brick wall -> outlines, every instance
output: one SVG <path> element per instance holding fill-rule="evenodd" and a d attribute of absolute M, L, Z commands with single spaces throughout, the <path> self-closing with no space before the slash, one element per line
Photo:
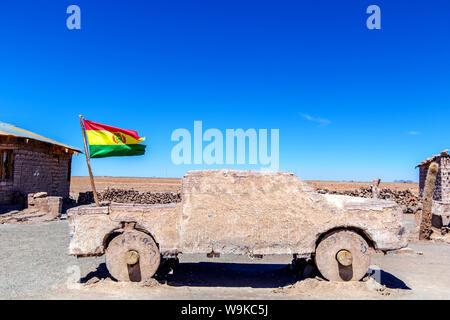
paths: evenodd
<path fill-rule="evenodd" d="M 0 181 L 0 204 L 4 204 L 11 203 L 13 200 L 13 182 L 11 181 Z"/>
<path fill-rule="evenodd" d="M 47 192 L 49 196 L 55 196 L 68 197 L 70 188 L 70 174 L 69 172 L 72 154 L 64 152 L 60 147 L 38 141 L 30 140 L 26 144 L 25 139 L 16 139 L 16 141 L 11 143 L 6 144 L 0 140 L 0 148 L 7 146 L 17 148 L 13 150 L 13 175 L 12 180 L 4 181 L 0 182 L 0 204 L 11 203 L 14 191 L 19 191 L 23 193 Z"/>

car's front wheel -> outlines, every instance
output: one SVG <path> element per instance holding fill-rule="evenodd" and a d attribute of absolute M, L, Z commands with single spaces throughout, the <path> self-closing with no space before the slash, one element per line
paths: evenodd
<path fill-rule="evenodd" d="M 135 230 L 127 230 L 113 239 L 112 239 L 106 250 L 106 265 L 109 272 L 116 280 L 121 281 L 141 282 L 150 279 L 155 274 L 159 267 L 161 258 L 160 252 L 153 238 L 147 234 L 143 232 Z"/>

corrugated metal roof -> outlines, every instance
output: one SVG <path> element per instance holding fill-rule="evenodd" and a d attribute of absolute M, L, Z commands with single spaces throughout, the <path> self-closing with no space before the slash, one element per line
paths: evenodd
<path fill-rule="evenodd" d="M 6 123 L 0 121 L 0 135 L 5 135 L 10 136 L 27 138 L 36 140 L 49 143 L 70 149 L 76 152 L 81 153 L 79 149 L 56 141 L 42 136 L 27 130 L 19 128 L 13 125 Z"/>

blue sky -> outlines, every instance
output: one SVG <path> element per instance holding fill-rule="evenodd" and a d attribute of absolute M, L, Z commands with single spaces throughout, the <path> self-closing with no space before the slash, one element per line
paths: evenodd
<path fill-rule="evenodd" d="M 450 129 L 450 2 L 446 0 L 414 1 L 221 1 L 136 1 L 81 1 L 20 0 L 0 2 L 0 94 L 1 120 L 81 148 L 82 142 L 78 114 L 83 114 L 87 119 L 123 128 L 134 129 L 147 138 L 148 151 L 143 157 L 92 159 L 94 175 L 179 177 L 191 169 L 210 168 L 205 165 L 173 165 L 170 151 L 176 143 L 169 140 L 174 129 L 181 128 L 193 130 L 193 120 L 202 120 L 204 129 L 280 129 L 280 170 L 292 171 L 304 179 L 366 181 L 378 177 L 385 181 L 400 179 L 418 180 L 418 172 L 414 167 L 418 162 L 449 147 Z M 81 30 L 68 30 L 66 26 L 66 7 L 76 3 L 81 9 Z M 381 7 L 381 30 L 368 30 L 366 9 L 371 3 Z M 84 155 L 78 155 L 73 160 L 73 175 L 87 175 Z M 259 168 L 260 166 L 224 166 L 230 168 Z"/>

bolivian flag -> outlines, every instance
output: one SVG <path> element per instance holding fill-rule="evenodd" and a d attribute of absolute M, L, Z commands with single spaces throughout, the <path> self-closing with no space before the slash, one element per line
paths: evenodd
<path fill-rule="evenodd" d="M 89 143 L 89 154 L 91 158 L 99 158 L 117 156 L 129 156 L 144 155 L 146 146 L 141 144 L 140 143 L 146 139 L 138 136 L 137 131 L 123 129 L 97 123 L 92 121 L 84 120 L 85 129 Z"/>

